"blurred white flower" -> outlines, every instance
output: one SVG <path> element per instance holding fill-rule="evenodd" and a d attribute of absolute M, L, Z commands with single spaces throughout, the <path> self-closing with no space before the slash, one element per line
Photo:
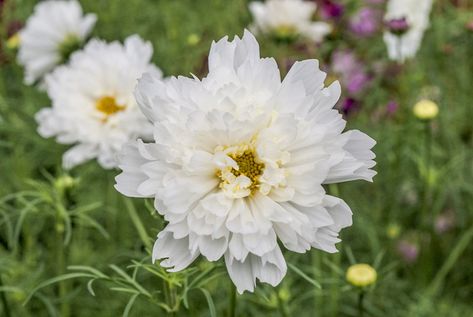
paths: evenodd
<path fill-rule="evenodd" d="M 311 20 L 316 10 L 316 4 L 312 2 L 300 0 L 268 0 L 265 2 L 258 2 L 254 1 L 249 4 L 249 9 L 254 19 L 254 23 L 251 27 L 252 31 L 265 34 L 269 34 L 281 39 L 292 39 L 299 36 L 318 42 L 322 41 L 325 36 L 331 32 L 331 27 L 328 23 L 322 22 L 315 22 Z"/>
<path fill-rule="evenodd" d="M 96 14 L 91 14 L 83 15 L 82 9 L 79 3 L 75 0 L 67 1 L 56 1 L 50 0 L 38 3 L 36 6 L 33 15 L 28 18 L 26 25 L 19 33 L 20 43 L 18 58 L 18 63 L 25 67 L 25 83 L 29 85 L 34 83 L 45 75 L 50 72 L 59 64 L 63 63 L 73 51 L 79 49 L 91 31 L 96 21 Z"/>
<path fill-rule="evenodd" d="M 375 155 L 370 151 L 376 142 L 361 132 L 354 130 L 342 133 L 346 123 L 334 107 L 341 94 L 338 81 L 324 89 L 325 72 L 320 71 L 317 59 L 296 62 L 282 82 L 276 61 L 272 58 L 260 58 L 259 46 L 253 35 L 246 31 L 242 39 L 237 37 L 230 43 L 226 37 L 213 44 L 209 54 L 209 75 L 204 79 L 180 77 L 163 82 L 151 75 L 143 76 L 136 89 L 137 102 L 149 119 L 154 122 L 154 143 L 146 143 L 139 141 L 127 144 L 122 152 L 120 166 L 123 171 L 116 179 L 116 189 L 125 195 L 133 197 L 155 197 L 155 207 L 169 224 L 159 235 L 153 250 L 153 260 L 164 259 L 160 264 L 172 272 L 184 269 L 201 254 L 213 262 L 224 256 L 229 275 L 240 293 L 246 290 L 253 291 L 257 279 L 275 286 L 284 278 L 287 267 L 277 240 L 289 250 L 302 253 L 314 247 L 329 252 L 336 252 L 335 243 L 339 242 L 338 234 L 341 229 L 352 224 L 351 211 L 343 200 L 326 194 L 323 184 L 362 179 L 370 181 L 376 173 L 372 169 Z"/>
<path fill-rule="evenodd" d="M 151 138 L 152 126 L 138 108 L 133 93 L 137 80 L 145 72 L 152 72 L 155 78 L 161 78 L 161 72 L 150 63 L 153 51 L 151 44 L 136 36 L 131 36 L 125 40 L 124 46 L 118 42 L 108 44 L 102 41 L 94 39 L 89 42 L 83 50 L 73 54 L 68 65 L 60 66 L 51 74 L 46 76 L 47 92 L 52 101 L 52 108 L 44 108 L 36 115 L 36 119 L 39 124 L 38 133 L 44 137 L 56 136 L 59 143 L 70 144 L 76 144 L 63 155 L 63 166 L 68 169 L 95 157 L 103 168 L 111 168 L 116 166 L 116 156 L 123 144 L 139 137 Z"/>
<path fill-rule="evenodd" d="M 432 0 L 388 0 L 387 9 L 385 16 L 386 29 L 384 33 L 384 40 L 387 46 L 388 54 L 389 58 L 403 63 L 406 59 L 413 58 L 416 54 L 421 44 L 424 32 L 429 26 L 429 17 L 432 5 Z"/>

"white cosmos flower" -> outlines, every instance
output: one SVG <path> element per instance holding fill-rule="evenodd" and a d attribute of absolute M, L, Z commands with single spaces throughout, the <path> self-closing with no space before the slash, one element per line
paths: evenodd
<path fill-rule="evenodd" d="M 389 0 L 387 6 L 387 10 L 384 19 L 388 24 L 390 20 L 397 19 L 405 19 L 407 23 L 407 31 L 401 34 L 395 34 L 387 30 L 384 33 L 384 41 L 387 47 L 389 58 L 396 61 L 403 62 L 407 59 L 414 57 L 420 47 L 425 30 L 429 27 L 429 17 L 432 5 L 432 0 Z"/>
<path fill-rule="evenodd" d="M 300 0 L 268 0 L 265 2 L 258 2 L 254 1 L 249 4 L 249 9 L 254 19 L 254 23 L 251 28 L 255 32 L 260 32 L 264 34 L 269 34 L 281 38 L 292 38 L 297 36 L 301 36 L 316 42 L 322 41 L 325 36 L 331 32 L 331 26 L 324 22 L 313 22 L 312 17 L 316 10 L 316 4 L 312 2 Z"/>
<path fill-rule="evenodd" d="M 54 1 L 50 0 L 41 2 L 36 5 L 33 15 L 28 18 L 26 25 L 20 32 L 20 43 L 18 59 L 19 63 L 25 67 L 25 84 L 32 84 L 54 69 L 58 65 L 65 61 L 73 51 L 79 48 L 91 31 L 96 21 L 96 14 L 91 14 L 83 15 L 82 9 L 78 1 L 73 0 L 71 1 Z"/>
<path fill-rule="evenodd" d="M 60 66 L 51 74 L 46 77 L 47 89 L 48 94 L 52 101 L 52 108 L 44 108 L 36 115 L 36 119 L 39 124 L 38 132 L 44 137 L 56 136 L 59 143 L 75 145 L 63 155 L 63 164 L 65 168 L 71 168 L 90 159 L 97 158 L 102 167 L 109 168 L 116 166 L 116 156 L 123 144 L 139 137 L 151 138 L 152 132 L 152 125 L 145 117 L 137 106 L 133 94 L 138 79 L 145 72 L 152 72 L 155 78 L 161 78 L 161 72 L 155 66 L 150 63 L 153 51 L 150 43 L 135 35 L 126 39 L 124 45 L 118 42 L 108 44 L 103 41 L 94 39 L 89 42 L 83 50 L 73 54 L 68 65 Z"/>
<path fill-rule="evenodd" d="M 151 75 L 144 75 L 137 86 L 135 94 L 139 105 L 150 120 L 154 122 L 154 142 L 146 143 L 139 141 L 127 144 L 122 151 L 119 167 L 124 171 L 116 178 L 116 189 L 125 195 L 133 197 L 155 197 L 155 207 L 169 224 L 159 234 L 153 250 L 153 260 L 162 259 L 161 265 L 173 272 L 184 269 L 201 254 L 211 262 L 224 257 L 229 275 L 240 293 L 246 290 L 253 291 L 257 279 L 276 286 L 285 275 L 287 267 L 278 242 L 291 251 L 303 253 L 313 247 L 329 252 L 336 252 L 335 243 L 339 242 L 338 234 L 341 229 L 352 224 L 351 210 L 343 200 L 326 194 L 323 184 L 362 179 L 371 181 L 376 172 L 372 171 L 374 154 L 370 150 L 376 141 L 356 130 L 342 133 L 346 123 L 334 107 L 341 94 L 338 81 L 324 89 L 325 72 L 320 71 L 316 60 L 308 60 L 296 63 L 282 82 L 276 61 L 272 58 L 260 58 L 258 44 L 252 34 L 246 31 L 242 39 L 237 37 L 230 43 L 226 37 L 212 44 L 209 56 L 209 75 L 203 79 L 180 77 L 163 82 Z"/>

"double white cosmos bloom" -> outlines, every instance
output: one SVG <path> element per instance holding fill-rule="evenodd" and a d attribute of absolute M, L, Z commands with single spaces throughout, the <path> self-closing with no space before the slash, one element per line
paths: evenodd
<path fill-rule="evenodd" d="M 254 19 L 254 25 L 251 27 L 254 32 L 260 32 L 264 34 L 269 34 L 279 38 L 293 38 L 299 36 L 318 42 L 322 41 L 325 36 L 331 32 L 331 26 L 324 22 L 313 22 L 312 18 L 316 10 L 316 4 L 312 2 L 300 0 L 268 0 L 265 2 L 250 2 L 249 7 L 250 11 Z"/>
<path fill-rule="evenodd" d="M 394 34 L 388 30 L 384 32 L 384 40 L 387 47 L 389 58 L 396 61 L 403 62 L 407 59 L 414 57 L 420 47 L 425 30 L 429 27 L 429 17 L 432 5 L 432 0 L 389 0 L 387 6 L 387 10 L 385 16 L 385 21 L 396 19 L 406 19 L 408 28 L 406 32 L 400 35 Z"/>
<path fill-rule="evenodd" d="M 26 25 L 20 32 L 20 42 L 18 58 L 18 62 L 25 67 L 25 84 L 32 84 L 54 69 L 57 65 L 65 61 L 73 51 L 79 48 L 91 31 L 96 21 L 96 14 L 88 14 L 84 16 L 80 4 L 76 1 L 50 1 L 40 2 L 35 8 L 34 14 L 27 20 Z"/>
<path fill-rule="evenodd" d="M 92 40 L 85 46 L 84 50 L 73 54 L 68 65 L 59 67 L 51 74 L 46 77 L 47 89 L 48 94 L 52 101 L 52 108 L 45 108 L 36 115 L 36 119 L 39 124 L 39 133 L 44 137 L 56 136 L 59 143 L 76 145 L 63 155 L 63 164 L 65 168 L 71 168 L 90 159 L 97 158 L 102 167 L 109 168 L 116 166 L 116 157 L 123 144 L 139 137 L 152 138 L 152 126 L 139 109 L 133 96 L 133 92 L 138 78 L 145 72 L 151 72 L 155 78 L 161 78 L 161 72 L 154 66 L 150 62 L 153 52 L 151 44 L 136 36 L 132 36 L 126 39 L 124 46 L 118 42 L 108 44 L 99 40 Z"/>
<path fill-rule="evenodd" d="M 334 106 L 341 94 L 338 81 L 324 89 L 325 73 L 319 70 L 317 60 L 307 60 L 295 64 L 282 82 L 276 61 L 272 58 L 260 58 L 258 44 L 251 33 L 245 32 L 244 36 L 229 42 L 226 37 L 212 45 L 209 56 L 209 75 L 203 79 L 180 77 L 163 82 L 153 75 L 144 75 L 135 91 L 139 106 L 154 124 L 154 143 L 138 141 L 126 145 L 122 153 L 120 167 L 124 171 L 116 178 L 118 191 L 130 197 L 155 197 L 155 207 L 169 224 L 159 234 L 153 250 L 153 260 L 162 259 L 161 265 L 175 272 L 184 269 L 201 254 L 212 262 L 224 257 L 228 272 L 240 293 L 246 290 L 253 291 L 257 279 L 276 286 L 285 275 L 287 267 L 277 240 L 289 250 L 302 253 L 313 247 L 335 253 L 339 230 L 352 224 L 350 208 L 340 199 L 326 194 L 322 184 L 361 179 L 372 181 L 375 156 L 370 150 L 376 142 L 359 131 L 342 132 L 346 124 Z"/>

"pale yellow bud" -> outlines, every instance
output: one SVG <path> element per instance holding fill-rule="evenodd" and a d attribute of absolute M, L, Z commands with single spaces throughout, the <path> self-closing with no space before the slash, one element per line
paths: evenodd
<path fill-rule="evenodd" d="M 422 99 L 414 105 L 413 111 L 415 116 L 420 119 L 423 120 L 431 120 L 435 118 L 438 114 L 439 110 L 438 105 L 434 102 L 430 100 L 426 99 Z"/>
<path fill-rule="evenodd" d="M 356 264 L 349 267 L 346 274 L 346 280 L 351 284 L 357 287 L 365 287 L 371 285 L 376 282 L 377 278 L 377 273 L 375 269 L 371 266 L 367 264 Z"/>

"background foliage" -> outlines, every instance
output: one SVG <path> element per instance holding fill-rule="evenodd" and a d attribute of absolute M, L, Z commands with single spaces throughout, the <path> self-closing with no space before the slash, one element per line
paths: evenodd
<path fill-rule="evenodd" d="M 285 253 L 290 268 L 282 284 L 276 289 L 259 283 L 256 293 L 238 296 L 237 316 L 356 316 L 358 292 L 345 281 L 345 271 L 350 264 L 361 262 L 372 264 L 378 270 L 378 281 L 368 292 L 365 303 L 367 316 L 473 316 L 473 203 L 473 128 L 472 124 L 473 34 L 464 24 L 473 18 L 473 6 L 467 2 L 436 1 L 431 17 L 431 24 L 416 59 L 402 66 L 387 61 L 381 34 L 365 39 L 354 38 L 340 24 L 331 38 L 320 47 L 301 47 L 260 39 L 262 56 L 274 56 L 284 73 L 294 59 L 317 58 L 329 72 L 331 51 L 343 48 L 352 49 L 376 75 L 360 102 L 360 109 L 347 117 L 349 127 L 362 129 L 378 141 L 376 148 L 378 174 L 373 184 L 354 182 L 327 188 L 346 200 L 354 212 L 354 225 L 342 232 L 343 242 L 339 244 L 340 253 L 332 255 L 313 250 L 307 255 Z M 14 61 L 14 52 L 5 48 L 9 24 L 16 21 L 23 21 L 29 16 L 36 1 L 30 0 L 5 1 L 1 23 L 0 82 L 0 276 L 1 312 L 7 317 L 7 306 L 11 316 L 166 316 L 222 316 L 226 315 L 231 286 L 222 263 L 210 263 L 200 260 L 182 273 L 168 274 L 157 265 L 152 265 L 149 254 L 154 238 L 164 224 L 153 211 L 152 202 L 122 198 L 113 188 L 115 171 L 102 171 L 94 161 L 79 167 L 67 174 L 61 169 L 61 156 L 67 147 L 37 136 L 34 115 L 40 108 L 50 105 L 47 96 L 34 88 L 22 85 L 22 70 Z M 241 35 L 251 21 L 245 0 L 82 0 L 84 11 L 98 13 L 99 19 L 93 35 L 108 40 L 121 40 L 135 32 L 152 43 L 155 50 L 154 61 L 168 75 L 187 75 L 191 72 L 201 77 L 206 74 L 206 57 L 211 41 L 225 36 Z M 422 97 L 429 97 L 439 104 L 440 114 L 432 123 L 421 122 L 412 115 L 412 105 Z M 399 249 L 403 242 L 413 246 L 419 251 L 414 261 Z M 452 226 L 441 232 L 434 227 L 442 216 L 449 217 Z M 347 16 L 356 9 L 362 1 L 345 1 Z M 393 99 L 400 106 L 395 113 L 386 113 L 386 104 Z M 384 71 L 377 72 L 380 62 Z"/>

